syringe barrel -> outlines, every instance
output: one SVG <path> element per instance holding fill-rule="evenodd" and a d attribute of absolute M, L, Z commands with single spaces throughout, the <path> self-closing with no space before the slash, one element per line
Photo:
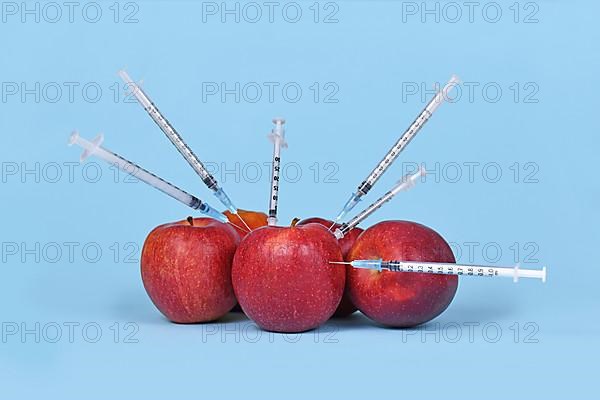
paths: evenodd
<path fill-rule="evenodd" d="M 377 210 L 385 203 L 392 199 L 397 194 L 401 191 L 407 190 L 415 186 L 418 181 L 426 172 L 424 168 L 420 168 L 416 173 L 405 175 L 394 187 L 368 207 L 362 211 L 340 228 L 342 234 L 344 235 Z"/>
<path fill-rule="evenodd" d="M 275 125 L 269 137 L 273 144 L 273 149 L 272 172 L 270 193 L 269 204 L 268 217 L 267 221 L 269 226 L 274 226 L 277 222 L 277 216 L 278 198 L 280 179 L 281 151 L 282 146 L 285 146 L 285 132 L 283 126 L 285 120 L 281 118 L 276 118 L 272 121 Z"/>
<path fill-rule="evenodd" d="M 513 278 L 516 282 L 520 278 L 535 278 L 540 279 L 545 282 L 546 278 L 546 268 L 540 270 L 520 269 L 516 267 L 511 268 L 507 267 L 499 267 L 480 265 L 465 265 L 450 263 L 427 262 L 419 261 L 385 261 L 381 263 L 382 269 L 396 272 L 432 273 L 437 274 L 464 276 L 491 277 L 504 277 Z"/>
<path fill-rule="evenodd" d="M 100 147 L 94 154 L 104 159 L 108 162 L 116 166 L 124 172 L 129 174 L 143 182 L 157 189 L 190 207 L 198 210 L 202 206 L 202 201 L 190 194 L 139 166 L 130 162 L 117 154 L 108 151 Z"/>
<path fill-rule="evenodd" d="M 214 189 L 218 184 L 215 178 L 211 175 L 203 164 L 187 144 L 183 140 L 181 136 L 167 119 L 163 115 L 157 107 L 139 85 L 130 78 L 126 71 L 122 70 L 118 72 L 124 82 L 128 85 L 133 94 L 139 103 L 172 143 L 188 163 L 200 177 L 209 189 Z"/>
<path fill-rule="evenodd" d="M 71 135 L 70 143 L 78 145 L 86 150 L 90 155 L 94 155 L 112 165 L 114 165 L 124 172 L 133 176 L 143 182 L 161 191 L 186 205 L 195 209 L 200 209 L 203 203 L 202 201 L 172 184 L 166 181 L 147 170 L 113 152 L 110 151 L 100 146 L 102 138 L 100 137 L 92 142 L 80 137 L 76 132 Z"/>
<path fill-rule="evenodd" d="M 146 108 L 146 110 L 151 117 L 192 168 L 202 180 L 209 189 L 214 189 L 218 184 L 215 178 L 211 175 L 203 164 L 179 134 L 160 112 L 157 107 L 151 104 L 151 106 Z"/>
<path fill-rule="evenodd" d="M 368 217 L 374 212 L 378 209 L 386 202 L 390 200 L 395 194 L 389 191 L 369 206 L 354 217 L 348 222 L 342 225 L 340 229 L 343 234 L 346 234 L 355 227 Z"/>
<path fill-rule="evenodd" d="M 357 187 L 358 193 L 367 194 L 374 185 L 397 158 L 400 154 L 412 140 L 430 118 L 435 111 L 447 97 L 447 93 L 458 83 L 458 79 L 454 74 L 448 83 L 439 91 L 435 95 L 411 124 L 399 139 L 382 159 L 375 167 L 363 182 Z"/>
<path fill-rule="evenodd" d="M 422 166 L 414 173 L 405 175 L 389 192 L 392 196 L 392 197 L 399 193 L 399 192 L 408 190 L 415 186 L 422 177 L 425 176 L 426 172 L 425 168 Z"/>
<path fill-rule="evenodd" d="M 280 146 L 277 140 L 274 144 L 273 154 L 271 183 L 269 203 L 269 217 L 273 223 L 271 224 L 275 224 L 277 214 L 278 198 L 280 179 L 280 167 L 281 157 Z"/>
<path fill-rule="evenodd" d="M 483 276 L 491 277 L 496 275 L 494 268 L 480 265 L 460 265 L 452 263 L 413 261 L 386 261 L 382 263 L 382 268 L 394 272 L 404 272 L 427 273 L 452 275 Z"/>

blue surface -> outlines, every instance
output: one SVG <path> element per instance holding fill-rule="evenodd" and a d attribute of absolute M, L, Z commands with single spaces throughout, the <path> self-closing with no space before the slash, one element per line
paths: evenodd
<path fill-rule="evenodd" d="M 284 20 L 281 2 L 270 23 L 265 5 L 261 21 L 252 24 L 255 10 L 240 7 L 240 22 L 209 13 L 221 3 L 163 2 L 119 3 L 117 23 L 112 3 L 100 3 L 101 21 L 92 24 L 95 9 L 88 7 L 85 21 L 78 5 L 71 23 L 65 6 L 57 23 L 55 10 L 40 7 L 39 23 L 17 3 L 3 2 L 0 125 L 0 151 L 2 163 L 2 273 L 0 281 L 0 384 L 3 398 L 176 398 L 186 396 L 241 398 L 395 398 L 448 396 L 466 398 L 582 397 L 593 392 L 598 348 L 598 267 L 593 255 L 599 241 L 597 154 L 598 144 L 598 3 L 589 1 L 503 4 L 500 20 L 494 24 L 495 8 L 480 2 L 469 21 L 469 8 L 461 6 L 462 16 L 456 23 L 456 7 L 438 3 L 439 14 L 420 14 L 422 3 L 355 2 L 320 3 L 316 24 L 313 2 L 298 3 L 303 15 L 297 24 Z M 217 205 L 207 190 L 138 105 L 123 102 L 116 71 L 125 65 L 201 157 L 220 169 L 216 176 L 240 208 L 267 210 L 271 148 L 266 138 L 275 116 L 286 117 L 289 148 L 282 155 L 289 174 L 281 185 L 280 222 L 316 215 L 331 217 L 432 95 L 423 91 L 457 73 L 474 90 L 470 99 L 465 84 L 461 98 L 443 106 L 364 202 L 373 201 L 416 163 L 424 162 L 430 173 L 426 181 L 382 208 L 367 224 L 386 219 L 412 219 L 434 228 L 452 243 L 460 261 L 509 265 L 519 260 L 523 267 L 549 266 L 549 282 L 462 279 L 456 298 L 446 313 L 419 330 L 380 329 L 360 315 L 296 337 L 261 333 L 241 315 L 231 315 L 215 325 L 178 326 L 166 322 L 149 301 L 142 287 L 137 259 L 146 234 L 158 224 L 188 216 L 187 208 L 97 162 L 74 166 L 80 151 L 65 146 L 69 133 L 76 128 L 88 139 L 104 131 L 106 146 Z M 231 93 L 222 100 L 212 93 L 224 81 L 229 89 L 240 83 L 239 103 Z M 223 167 L 241 172 L 222 175 Z M 295 18 L 292 4 L 285 18 Z M 266 87 L 276 87 L 271 101 Z M 298 86 L 303 95 L 294 103 Z M 94 342 L 98 327 L 103 334 Z"/>

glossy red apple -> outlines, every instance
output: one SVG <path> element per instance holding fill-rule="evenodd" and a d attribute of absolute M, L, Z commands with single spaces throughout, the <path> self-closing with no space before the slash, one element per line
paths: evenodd
<path fill-rule="evenodd" d="M 452 301 L 458 287 L 458 277 L 454 276 L 422 273 L 378 271 L 352 268 L 348 273 L 347 287 L 352 301 L 357 308 L 371 319 L 382 324 L 395 327 L 412 327 L 426 322 L 434 318 L 444 311 Z M 451 248 L 437 232 L 423 225 L 407 221 L 387 221 L 376 224 L 364 231 L 356 241 L 348 255 L 348 260 L 371 259 L 437 262 L 456 262 Z"/>
<path fill-rule="evenodd" d="M 191 218 L 187 220 L 161 225 L 151 231 L 144 244 L 141 257 L 141 270 L 144 287 L 155 306 L 170 320 L 177 323 L 195 323 L 212 321 L 226 314 L 236 303 L 231 280 L 231 266 L 234 254 L 240 239 L 233 227 L 210 218 Z"/>
<path fill-rule="evenodd" d="M 348 316 L 358 310 L 353 304 L 349 297 L 350 296 L 345 289 L 341 302 L 332 317 L 341 318 Z M 342 253 L 343 258 L 345 259 L 356 239 L 364 230 L 360 228 L 354 228 L 347 234 L 343 238 L 338 240 Z M 332 226 L 332 221 L 318 217 L 313 217 L 311 218 L 305 219 L 299 222 L 298 225 L 304 225 L 310 223 L 318 223 L 328 228 Z M 332 230 L 332 231 L 341 225 L 336 224 Z M 351 268 L 349 265 L 347 269 Z"/>
<path fill-rule="evenodd" d="M 267 225 L 267 215 L 261 212 L 238 209 L 238 214 L 233 214 L 229 211 L 222 212 L 234 226 L 241 238 L 244 238 L 249 232 L 244 224 L 244 221 L 251 230 Z M 240 219 L 243 219 L 243 223 Z"/>
<path fill-rule="evenodd" d="M 340 302 L 344 290 L 345 278 L 345 267 L 333 266 L 328 261 L 342 260 L 342 255 L 336 239 L 327 229 L 317 223 L 308 225 L 287 227 L 264 227 L 254 230 L 240 244 L 234 258 L 232 270 L 232 280 L 236 296 L 244 312 L 263 329 L 278 332 L 303 332 L 317 327 L 331 317 Z"/>

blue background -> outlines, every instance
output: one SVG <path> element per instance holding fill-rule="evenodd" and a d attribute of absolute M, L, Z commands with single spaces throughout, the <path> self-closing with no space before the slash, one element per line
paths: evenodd
<path fill-rule="evenodd" d="M 285 22 L 279 8 L 272 23 L 265 14 L 258 23 L 204 14 L 201 2 L 137 2 L 138 11 L 122 2 L 117 23 L 110 3 L 100 3 L 103 13 L 99 23 L 85 22 L 78 7 L 72 24 L 65 15 L 57 22 L 4 14 L 0 24 L 2 99 L 0 106 L 0 152 L 2 163 L 2 266 L 0 282 L 0 318 L 4 335 L 0 344 L 0 379 L 3 397 L 98 398 L 208 396 L 281 398 L 453 396 L 480 398 L 583 396 L 592 393 L 598 349 L 598 270 L 593 250 L 599 243 L 598 219 L 597 136 L 598 4 L 594 2 L 520 2 L 517 23 L 512 2 L 500 5 L 502 16 L 495 24 L 484 19 L 479 5 L 471 22 L 463 5 L 461 19 L 453 24 L 454 11 L 439 3 L 440 17 L 403 14 L 408 3 L 352 1 L 338 2 L 335 23 L 323 23 L 324 16 L 336 9 L 322 1 L 318 24 L 313 21 L 312 1 L 299 3 L 303 13 L 299 23 Z M 328 324 L 316 332 L 287 336 L 262 333 L 242 316 L 233 314 L 212 325 L 179 326 L 168 323 L 153 306 L 143 290 L 137 260 L 146 234 L 156 225 L 188 216 L 189 210 L 142 184 L 125 182 L 125 177 L 97 161 L 89 167 L 74 166 L 71 180 L 65 163 L 77 161 L 79 150 L 65 146 L 69 133 L 76 128 L 88 139 L 104 131 L 106 146 L 217 205 L 195 175 L 136 103 L 125 103 L 116 72 L 125 65 L 201 157 L 220 168 L 216 176 L 240 208 L 267 210 L 268 169 L 264 166 L 257 182 L 220 171 L 270 162 L 271 146 L 266 139 L 274 115 L 286 117 L 289 146 L 282 160 L 300 167 L 302 177 L 282 182 L 279 220 L 286 225 L 293 217 L 333 216 L 348 196 L 429 99 L 432 94 L 403 96 L 403 87 L 413 82 L 427 89 L 457 73 L 463 81 L 478 84 L 471 100 L 465 93 L 451 104 L 444 104 L 367 199 L 371 201 L 384 192 L 415 162 L 439 173 L 379 210 L 365 225 L 388 219 L 412 219 L 438 230 L 455 248 L 459 261 L 510 265 L 519 260 L 526 267 L 549 266 L 549 282 L 461 279 L 457 296 L 447 311 L 420 330 L 380 329 L 361 315 Z M 203 82 L 298 84 L 303 90 L 300 100 L 292 103 L 277 90 L 272 103 L 265 92 L 257 102 L 203 95 Z M 83 96 L 81 89 L 86 84 L 103 89 L 97 102 Z M 336 104 L 323 101 L 328 81 L 338 88 Z M 85 323 L 103 329 L 99 341 L 90 344 L 94 329 L 81 333 Z M 33 89 L 39 81 L 39 102 L 32 93 L 21 98 L 21 84 Z M 483 165 L 498 166 L 503 176 L 493 184 L 496 168 L 482 176 Z M 464 162 L 480 163 L 470 180 Z M 65 242 L 78 242 L 73 258 L 68 257 Z M 39 322 L 41 335 L 21 334 L 22 328 L 34 329 Z M 62 336 L 52 344 L 55 323 L 63 327 Z M 134 10 L 138 23 L 123 23 L 124 16 Z M 310 87 L 316 81 L 322 90 L 316 102 Z M 79 324 L 71 341 L 65 323 Z M 71 100 L 64 82 L 78 83 Z M 102 175 L 96 183 L 92 179 L 100 166 Z M 469 323 L 478 324 L 469 339 Z M 82 252 L 84 246 L 92 247 L 86 259 Z M 503 89 L 497 102 L 493 88 Z M 523 23 L 530 13 L 537 22 Z M 57 100 L 56 84 L 64 90 Z M 458 164 L 462 175 L 454 180 Z"/>

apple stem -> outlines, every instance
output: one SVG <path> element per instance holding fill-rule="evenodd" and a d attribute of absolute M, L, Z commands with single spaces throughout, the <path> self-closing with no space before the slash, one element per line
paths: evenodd
<path fill-rule="evenodd" d="M 192 216 L 188 216 L 187 218 L 187 222 L 192 226 L 194 226 L 194 220 Z"/>
<path fill-rule="evenodd" d="M 298 217 L 294 218 L 291 222 L 290 226 L 293 227 L 295 227 L 300 220 L 300 218 L 296 218 Z"/>

